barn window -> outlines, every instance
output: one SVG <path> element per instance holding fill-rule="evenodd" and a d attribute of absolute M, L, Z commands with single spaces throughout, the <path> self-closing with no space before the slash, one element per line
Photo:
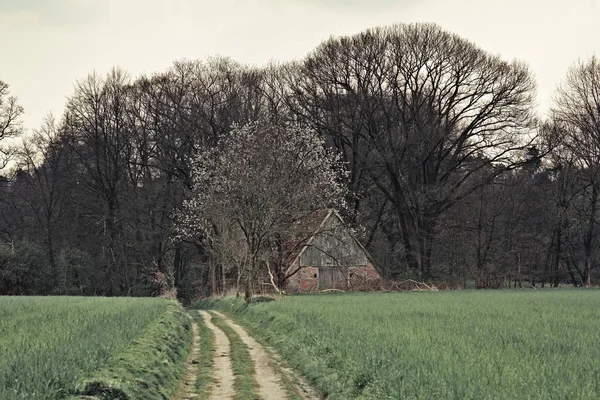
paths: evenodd
<path fill-rule="evenodd" d="M 317 273 L 314 273 L 314 278 L 317 278 L 318 277 Z"/>

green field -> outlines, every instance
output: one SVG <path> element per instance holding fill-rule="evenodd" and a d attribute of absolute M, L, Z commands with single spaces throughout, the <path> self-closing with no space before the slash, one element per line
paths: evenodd
<path fill-rule="evenodd" d="M 223 310 L 248 327 L 254 336 L 276 348 L 294 369 L 300 372 L 329 399 L 387 399 L 410 398 L 500 399 L 513 398 L 598 399 L 600 393 L 600 290 L 530 290 L 525 291 L 479 291 L 330 294 L 290 296 L 277 301 L 246 304 L 234 298 L 200 302 L 197 307 Z M 191 322 L 179 304 L 164 299 L 51 297 L 0 297 L 0 400 L 68 398 L 73 395 L 95 395 L 99 398 L 168 399 L 177 387 L 191 343 Z M 205 393 L 205 386 L 211 379 L 211 336 L 196 314 L 201 339 L 198 360 L 201 366 L 196 381 L 199 393 Z M 252 377 L 251 364 L 244 349 L 226 329 L 235 348 L 231 350 L 234 367 L 241 377 Z"/>
<path fill-rule="evenodd" d="M 600 399 L 600 290 L 532 290 L 528 291 L 471 291 L 416 293 L 310 295 L 287 297 L 279 301 L 246 305 L 234 300 L 198 303 L 199 308 L 219 308 L 250 327 L 253 334 L 278 349 L 287 360 L 330 399 L 390 399 L 407 398 L 502 399 L 513 398 Z"/>
<path fill-rule="evenodd" d="M 160 362 L 183 359 L 187 353 L 189 324 L 179 305 L 165 299 L 54 297 L 0 297 L 0 399 L 46 399 L 59 398 L 74 394 L 75 388 L 87 379 L 92 378 L 96 386 L 119 385 L 117 375 L 126 376 L 128 372 L 144 368 L 144 364 L 151 363 L 154 357 L 161 357 Z M 175 335 L 171 340 L 176 349 L 162 349 L 153 343 L 152 357 L 148 356 L 142 342 L 160 340 L 161 336 Z M 173 379 L 161 383 L 168 389 L 176 383 L 179 366 L 171 364 Z"/>

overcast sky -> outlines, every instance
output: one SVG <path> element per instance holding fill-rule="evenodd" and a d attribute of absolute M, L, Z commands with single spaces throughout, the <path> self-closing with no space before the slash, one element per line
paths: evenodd
<path fill-rule="evenodd" d="M 329 36 L 356 33 L 371 27 L 402 22 L 432 22 L 475 42 L 483 48 L 508 60 L 519 59 L 529 64 L 538 81 L 538 101 L 541 113 L 548 109 L 555 86 L 563 79 L 569 67 L 579 59 L 584 60 L 594 54 L 600 55 L 600 0 L 211 0 L 0 0 L 0 79 L 6 82 L 25 108 L 25 126 L 28 130 L 39 127 L 46 113 L 62 114 L 65 100 L 72 92 L 75 81 L 94 71 L 106 73 L 114 66 L 121 66 L 133 76 L 166 70 L 175 59 L 201 59 L 216 55 L 228 56 L 240 62 L 261 66 L 271 60 L 285 61 L 300 58 Z"/>

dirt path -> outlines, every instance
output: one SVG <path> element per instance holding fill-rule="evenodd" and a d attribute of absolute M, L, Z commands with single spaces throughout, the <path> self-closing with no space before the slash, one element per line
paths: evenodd
<path fill-rule="evenodd" d="M 233 388 L 234 378 L 230 356 L 230 346 L 228 338 L 223 331 L 214 325 L 211 321 L 212 316 L 205 311 L 199 311 L 206 325 L 215 335 L 214 377 L 216 382 L 212 387 L 210 399 L 232 399 L 236 393 Z"/>
<path fill-rule="evenodd" d="M 197 324 L 193 321 L 192 328 L 193 339 L 190 353 L 184 364 L 184 372 L 179 387 L 172 398 L 172 400 L 190 400 L 195 398 L 198 396 L 195 392 L 195 385 L 197 377 L 198 366 L 199 364 L 197 359 L 199 346 L 199 337 Z"/>
<path fill-rule="evenodd" d="M 248 348 L 251 357 L 255 365 L 255 369 L 256 373 L 255 378 L 259 385 L 259 394 L 262 400 L 280 400 L 287 399 L 287 395 L 280 382 L 280 378 L 276 372 L 270 367 L 270 358 L 261 345 L 256 342 L 245 330 L 223 314 L 216 311 L 211 311 L 224 320 L 237 333 Z"/>

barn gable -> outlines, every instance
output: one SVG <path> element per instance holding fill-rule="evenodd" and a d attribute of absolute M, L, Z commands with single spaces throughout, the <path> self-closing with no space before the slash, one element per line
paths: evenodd
<path fill-rule="evenodd" d="M 351 279 L 370 279 L 379 277 L 378 273 L 373 266 L 369 254 L 344 223 L 340 215 L 335 210 L 329 210 L 314 233 L 306 243 L 291 263 L 290 268 L 297 272 L 288 280 L 288 290 L 304 291 L 328 289 L 332 288 L 341 289 L 350 289 Z"/>
<path fill-rule="evenodd" d="M 366 251 L 358 241 L 344 225 L 339 215 L 331 209 L 322 222 L 317 233 L 310 238 L 306 245 L 302 248 L 295 261 L 302 267 L 313 266 L 358 265 L 367 265 L 368 259 Z"/>

